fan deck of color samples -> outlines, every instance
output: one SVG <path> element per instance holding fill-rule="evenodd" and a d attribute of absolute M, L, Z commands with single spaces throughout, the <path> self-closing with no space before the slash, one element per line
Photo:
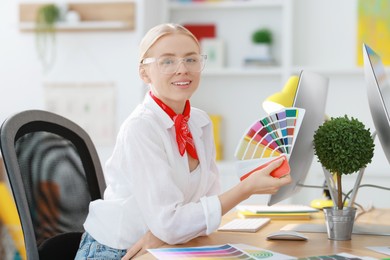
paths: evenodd
<path fill-rule="evenodd" d="M 292 108 L 285 108 L 277 112 L 271 114 L 255 122 L 249 129 L 241 139 L 235 153 L 236 158 L 240 160 L 246 160 L 262 158 L 276 157 L 283 154 L 289 155 L 292 151 L 295 139 L 297 135 L 302 122 L 305 110 L 303 109 L 290 107 Z"/>

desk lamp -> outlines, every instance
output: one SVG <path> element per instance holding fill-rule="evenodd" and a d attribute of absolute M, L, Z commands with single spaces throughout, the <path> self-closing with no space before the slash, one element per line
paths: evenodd
<path fill-rule="evenodd" d="M 263 108 L 267 113 L 267 115 L 280 110 L 283 108 L 287 107 L 291 107 L 293 106 L 299 80 L 299 76 L 291 76 L 287 82 L 286 83 L 281 92 L 278 92 L 268 97 L 263 103 Z"/>
<path fill-rule="evenodd" d="M 297 91 L 299 80 L 299 76 L 291 76 L 286 83 L 281 91 L 274 94 L 268 97 L 262 104 L 263 108 L 267 114 L 270 114 L 278 111 L 286 107 L 293 107 L 294 105 L 295 98 Z M 333 201 L 327 193 L 327 191 L 324 191 L 324 198 L 318 199 L 314 199 L 311 203 L 312 207 L 321 209 L 325 207 L 333 206 Z"/>

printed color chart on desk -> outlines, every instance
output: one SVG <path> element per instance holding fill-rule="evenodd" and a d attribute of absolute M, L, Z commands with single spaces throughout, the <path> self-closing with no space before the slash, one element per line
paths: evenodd
<path fill-rule="evenodd" d="M 148 250 L 156 257 L 161 260 L 167 259 L 221 259 L 219 258 L 228 259 L 232 259 L 253 260 L 257 259 L 252 257 L 246 253 L 228 244 L 226 245 L 203 247 L 179 248 L 170 248 L 152 249 Z"/>
<path fill-rule="evenodd" d="M 293 259 L 297 258 L 287 255 L 244 244 L 225 244 L 221 245 L 200 247 L 174 248 L 166 248 L 148 249 L 149 252 L 153 254 L 156 258 L 160 260 L 183 259 L 192 259 L 197 260 L 202 259 L 206 260 L 219 259 L 226 259 L 249 260 L 264 259 L 275 260 L 286 259 L 284 260 Z"/>

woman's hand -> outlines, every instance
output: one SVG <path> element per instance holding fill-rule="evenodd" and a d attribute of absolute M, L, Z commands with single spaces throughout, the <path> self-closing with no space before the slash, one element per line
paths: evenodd
<path fill-rule="evenodd" d="M 286 175 L 281 178 L 275 178 L 270 175 L 272 171 L 280 166 L 283 162 L 284 158 L 282 157 L 279 159 L 274 161 L 264 168 L 254 172 L 245 179 L 235 186 L 229 190 L 218 196 L 221 204 L 221 211 L 222 215 L 226 214 L 230 210 L 238 204 L 247 199 L 254 194 L 274 194 L 283 186 L 289 184 L 292 180 L 290 174 Z"/>
<path fill-rule="evenodd" d="M 289 184 L 292 180 L 289 174 L 284 176 L 280 178 L 276 178 L 271 176 L 271 172 L 281 166 L 281 165 L 285 159 L 282 156 L 281 158 L 271 163 L 264 168 L 253 173 L 245 179 L 242 183 L 246 186 L 246 190 L 249 196 L 255 194 L 274 194 L 283 186 Z"/>
<path fill-rule="evenodd" d="M 124 260 L 129 260 L 146 253 L 146 250 L 152 248 L 157 248 L 165 244 L 164 242 L 159 239 L 155 236 L 154 236 L 152 232 L 148 231 L 134 246 L 129 249 L 128 248 L 126 255 L 121 259 Z"/>

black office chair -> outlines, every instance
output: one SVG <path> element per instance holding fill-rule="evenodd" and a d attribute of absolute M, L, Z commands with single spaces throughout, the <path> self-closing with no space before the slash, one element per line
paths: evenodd
<path fill-rule="evenodd" d="M 87 215 L 90 201 L 102 198 L 105 185 L 102 169 L 97 152 L 88 134 L 78 125 L 63 117 L 46 111 L 36 110 L 31 110 L 18 113 L 5 120 L 1 127 L 0 147 L 22 226 L 28 260 L 49 259 L 73 259 L 78 248 L 83 230 L 83 224 Z"/>

